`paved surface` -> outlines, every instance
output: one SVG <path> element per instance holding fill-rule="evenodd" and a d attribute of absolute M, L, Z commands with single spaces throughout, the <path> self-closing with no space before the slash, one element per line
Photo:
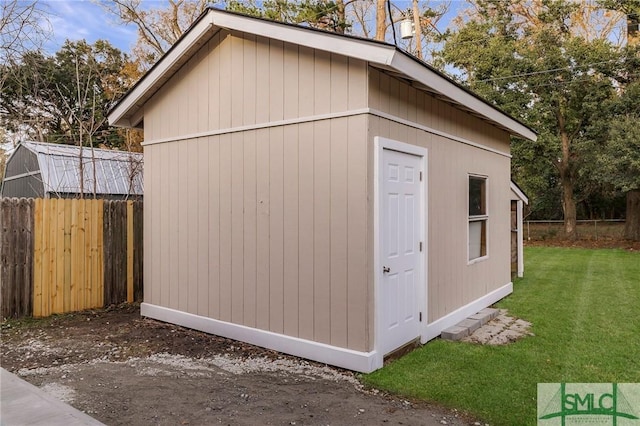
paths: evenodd
<path fill-rule="evenodd" d="M 27 425 L 65 426 L 88 425 L 98 426 L 103 424 L 93 418 L 47 394 L 43 391 L 0 367 L 0 426 Z"/>

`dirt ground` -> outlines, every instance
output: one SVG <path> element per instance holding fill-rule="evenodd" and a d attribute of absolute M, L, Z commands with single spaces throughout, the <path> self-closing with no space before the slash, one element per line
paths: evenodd
<path fill-rule="evenodd" d="M 353 373 L 222 338 L 140 317 L 138 306 L 125 305 L 104 310 L 85 312 L 42 319 L 5 322 L 1 328 L 0 359 L 2 367 L 108 425 L 194 425 L 217 424 L 240 425 L 353 425 L 478 425 L 482 424 L 458 412 L 386 395 L 374 389 L 364 389 Z"/>

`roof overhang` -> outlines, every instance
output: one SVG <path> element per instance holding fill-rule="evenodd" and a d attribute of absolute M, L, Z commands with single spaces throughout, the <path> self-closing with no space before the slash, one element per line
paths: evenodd
<path fill-rule="evenodd" d="M 522 190 L 514 181 L 510 181 L 510 188 L 513 193 L 518 197 L 518 199 L 524 202 L 524 204 L 528 205 L 529 204 L 529 200 L 525 193 Z"/>
<path fill-rule="evenodd" d="M 427 90 L 517 136 L 531 140 L 537 140 L 536 132 L 488 103 L 429 66 L 390 44 L 301 27 L 211 8 L 210 7 L 174 45 L 109 112 L 108 118 L 111 125 L 123 127 L 135 127 L 140 125 L 143 119 L 143 106 L 177 70 L 188 61 L 197 50 L 210 40 L 213 35 L 222 29 L 243 32 L 346 56 L 369 62 L 373 66 L 396 73 L 413 82 L 416 87 L 424 86 Z"/>

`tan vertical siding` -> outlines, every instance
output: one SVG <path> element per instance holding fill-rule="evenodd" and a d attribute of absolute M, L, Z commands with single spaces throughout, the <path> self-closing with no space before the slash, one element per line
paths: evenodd
<path fill-rule="evenodd" d="M 172 201 L 158 206 L 159 216 L 150 222 L 158 227 L 149 233 L 155 245 L 149 248 L 147 284 L 151 286 L 149 302 L 222 320 L 359 350 L 371 350 L 368 301 L 371 297 L 367 269 L 370 252 L 366 218 L 368 212 L 366 142 L 361 136 L 368 126 L 366 116 L 360 116 L 154 145 L 147 147 L 153 162 L 146 171 L 151 175 L 168 174 L 169 188 L 159 199 Z M 179 164 L 173 169 L 156 160 L 160 155 Z M 173 208 L 191 204 L 193 212 Z M 151 185 L 151 194 L 160 188 Z"/>
<path fill-rule="evenodd" d="M 221 250 L 220 239 L 221 230 L 220 211 L 220 207 L 221 199 L 219 195 L 221 190 L 220 177 L 220 137 L 210 137 L 205 139 L 209 146 L 209 182 L 208 209 L 208 228 L 209 232 L 208 241 L 209 260 L 208 307 L 208 316 L 214 318 L 220 318 L 220 299 L 221 261 L 220 254 Z M 202 233 L 198 238 L 203 238 Z M 163 227 L 169 224 L 163 223 Z M 171 242 L 165 242 L 166 245 Z"/>
<path fill-rule="evenodd" d="M 315 253 L 314 246 L 314 176 L 314 128 L 313 123 L 306 123 L 298 126 L 299 160 L 299 202 L 298 206 L 299 224 L 299 337 L 312 340 L 314 336 L 314 322 L 315 318 L 314 305 L 314 257 Z"/>
<path fill-rule="evenodd" d="M 364 351 L 369 349 L 369 343 L 374 341 L 371 333 L 375 327 L 367 325 L 373 324 L 368 316 L 373 313 L 373 309 L 367 310 L 373 303 L 373 294 L 370 276 L 372 262 L 369 262 L 372 244 L 372 234 L 367 234 L 368 220 L 371 204 L 367 197 L 367 181 L 369 168 L 367 140 L 361 137 L 367 130 L 368 120 L 366 116 L 348 118 L 347 149 L 347 156 L 348 175 L 346 184 L 347 192 L 347 277 L 347 346 L 352 349 Z"/>
<path fill-rule="evenodd" d="M 219 116 L 219 128 L 228 128 L 233 125 L 232 118 L 232 112 L 233 104 L 238 102 L 237 94 L 242 90 L 242 86 L 232 87 L 233 83 L 240 84 L 236 79 L 240 73 L 234 72 L 235 68 L 233 68 L 234 58 L 242 55 L 242 51 L 239 52 L 232 49 L 232 42 L 233 38 L 227 33 L 221 35 L 221 41 L 214 53 L 219 55 L 219 97 L 217 101 L 220 105 Z M 181 134 L 189 134 L 187 132 Z"/>
<path fill-rule="evenodd" d="M 195 314 L 205 316 L 209 315 L 209 284 L 210 280 L 209 267 L 210 236 L 209 235 L 209 215 L 210 173 L 214 173 L 209 164 L 209 144 L 207 138 L 203 138 L 197 141 L 197 196 L 196 201 L 198 230 L 195 239 L 197 242 L 197 310 Z"/>
<path fill-rule="evenodd" d="M 299 91 L 299 57 L 298 46 L 288 44 L 284 44 L 283 60 L 284 94 L 283 107 L 284 119 L 289 119 L 298 117 L 300 100 Z"/>
<path fill-rule="evenodd" d="M 233 133 L 231 137 L 231 227 L 232 238 L 230 248 L 231 252 L 231 321 L 235 323 L 243 323 L 244 319 L 244 200 L 244 135 L 241 133 Z"/>
<path fill-rule="evenodd" d="M 270 219 L 269 215 L 270 209 L 270 196 L 269 180 L 270 164 L 269 129 L 262 129 L 257 132 L 257 193 L 258 207 L 257 230 L 257 301 L 256 326 L 262 329 L 269 330 L 270 281 Z"/>
<path fill-rule="evenodd" d="M 284 333 L 288 335 L 297 336 L 299 332 L 299 251 L 300 247 L 299 242 L 299 149 L 298 126 L 289 126 L 284 129 L 283 162 L 283 184 L 284 188 L 283 201 L 283 220 L 284 224 L 283 235 L 283 253 L 284 257 L 283 272 L 283 278 L 284 304 L 283 309 Z"/>
<path fill-rule="evenodd" d="M 284 68 L 284 48 L 282 42 L 275 40 L 270 40 L 269 45 L 269 94 L 270 92 L 268 109 L 269 113 L 269 121 L 279 121 L 284 119 Z"/>
<path fill-rule="evenodd" d="M 343 347 L 347 346 L 348 337 L 346 328 L 348 307 L 348 288 L 347 275 L 348 253 L 347 217 L 348 207 L 348 144 L 344 137 L 348 132 L 348 120 L 335 120 L 331 122 L 330 155 L 330 192 L 331 196 L 330 205 L 330 285 L 331 325 L 330 340 L 331 344 Z M 365 303 L 364 297 L 359 303 Z"/>
<path fill-rule="evenodd" d="M 209 99 L 208 106 L 209 113 L 207 130 L 220 128 L 220 110 L 225 107 L 222 102 L 213 102 L 210 100 L 216 100 L 220 99 L 220 54 L 214 54 L 211 52 L 217 52 L 218 47 L 221 42 L 221 34 L 219 31 L 209 42 L 206 48 L 207 52 L 208 78 L 207 77 L 209 89 L 208 98 Z M 156 136 L 158 137 L 169 137 L 173 135 Z M 147 115 L 145 110 L 145 121 Z M 145 122 L 145 128 L 147 127 Z"/>
<path fill-rule="evenodd" d="M 369 107 L 385 112 L 406 120 L 413 121 L 425 126 L 499 150 L 509 152 L 509 134 L 468 113 L 455 108 L 450 104 L 438 99 L 427 93 L 411 86 L 407 83 L 390 76 L 374 68 L 369 68 L 370 79 L 369 84 Z"/>
<path fill-rule="evenodd" d="M 188 313 L 189 285 L 188 279 L 189 257 L 189 218 L 181 208 L 185 203 L 189 189 L 189 172 L 190 168 L 188 162 L 190 154 L 186 151 L 183 155 L 176 157 L 174 161 L 177 163 L 178 173 L 174 180 L 177 184 L 176 190 L 175 194 L 180 194 L 177 200 L 173 200 L 172 205 L 176 215 L 184 217 L 181 228 L 176 231 L 178 243 L 175 245 L 177 249 L 173 269 L 177 274 L 176 278 L 181 284 L 181 288 L 176 290 L 178 298 L 178 309 Z"/>
<path fill-rule="evenodd" d="M 157 183 L 148 185 L 148 196 L 153 206 L 146 214 L 154 214 L 147 232 L 154 244 L 145 254 L 146 278 L 152 303 L 222 320 L 362 351 L 372 350 L 369 304 L 372 300 L 368 270 L 371 251 L 369 247 L 367 181 L 369 174 L 366 137 L 367 117 L 363 115 L 201 137 L 184 137 L 195 133 L 364 108 L 368 99 L 367 63 L 257 37 L 221 31 L 176 75 L 181 81 L 170 80 L 145 106 L 145 125 L 153 125 L 146 140 L 166 142 L 145 146 L 152 163 L 147 165 L 146 175 Z M 176 120 L 176 104 L 188 111 Z M 197 88 L 204 88 L 204 96 L 188 96 Z M 184 205 L 193 206 L 185 214 Z M 185 138 L 171 143 L 173 137 Z"/>
<path fill-rule="evenodd" d="M 219 191 L 220 209 L 219 237 L 220 243 L 220 280 L 219 284 L 220 288 L 219 298 L 220 308 L 219 318 L 224 321 L 232 321 L 232 265 L 233 241 L 232 216 L 234 212 L 232 210 L 232 167 L 233 167 L 231 154 L 232 150 L 231 143 L 231 134 L 220 135 L 220 162 L 218 166 L 220 173 L 220 187 Z"/>
<path fill-rule="evenodd" d="M 190 209 L 186 212 L 187 228 L 187 277 L 188 289 L 187 312 L 197 314 L 198 310 L 198 289 L 199 255 L 200 242 L 199 239 L 199 213 L 198 209 Z M 198 200 L 199 196 L 198 186 L 200 181 L 199 176 L 207 177 L 206 172 L 198 169 L 199 163 L 198 152 L 200 147 L 199 143 L 195 143 L 192 149 L 188 151 L 187 158 L 187 166 L 195 169 L 198 173 L 190 173 L 188 169 L 184 171 L 187 178 L 186 196 L 188 200 Z"/>
<path fill-rule="evenodd" d="M 450 313 L 509 282 L 509 202 L 509 158 L 416 129 L 401 130 L 403 126 L 385 119 L 372 117 L 370 128 L 370 136 L 380 136 L 428 148 L 428 171 L 427 175 L 428 195 L 427 207 L 428 211 L 428 318 L 430 322 Z M 489 214 L 488 244 L 489 258 L 471 265 L 467 260 L 467 219 L 468 173 L 488 176 L 488 202 Z"/>
<path fill-rule="evenodd" d="M 314 122 L 314 184 L 313 188 L 314 196 L 314 219 L 313 228 L 314 232 L 312 241 L 314 246 L 314 293 L 313 297 L 314 319 L 314 340 L 324 343 L 330 343 L 330 249 L 330 204 L 331 200 L 330 181 L 331 166 L 330 161 L 330 147 L 327 143 L 330 131 L 330 123 L 326 121 Z M 325 103 L 316 101 L 316 108 L 322 108 Z"/>
<path fill-rule="evenodd" d="M 244 225 L 243 230 L 244 240 L 243 251 L 244 269 L 243 273 L 244 303 L 244 324 L 252 327 L 256 327 L 256 304 L 257 296 L 256 292 L 257 274 L 257 260 L 256 256 L 257 250 L 256 246 L 257 240 L 257 164 L 258 160 L 256 146 L 256 131 L 244 132 L 244 177 L 243 181 L 244 187 L 243 193 L 244 197 L 243 210 Z"/>
<path fill-rule="evenodd" d="M 269 178 L 269 197 L 270 201 L 269 222 L 269 250 L 270 256 L 269 267 L 269 279 L 270 283 L 269 294 L 269 312 L 270 330 L 275 332 L 282 333 L 284 328 L 283 318 L 284 312 L 283 274 L 284 262 L 284 213 L 283 208 L 284 196 L 283 192 L 284 188 L 283 171 L 284 167 L 283 158 L 283 127 L 276 127 L 269 130 L 269 157 L 270 161 Z"/>

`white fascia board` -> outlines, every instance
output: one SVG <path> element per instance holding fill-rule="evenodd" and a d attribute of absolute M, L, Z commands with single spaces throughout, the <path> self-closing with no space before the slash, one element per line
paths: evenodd
<path fill-rule="evenodd" d="M 297 27 L 280 23 L 234 15 L 212 9 L 211 14 L 213 24 L 218 27 L 252 34 L 299 45 L 342 55 L 378 64 L 390 65 L 395 53 L 395 47 L 386 45 L 373 43 L 368 40 L 359 40 L 324 32 L 314 31 L 304 27 Z"/>
<path fill-rule="evenodd" d="M 518 198 L 528 205 L 529 203 L 528 197 L 524 194 L 516 184 L 512 181 L 510 183 L 510 189 L 515 193 Z"/>
<path fill-rule="evenodd" d="M 202 37 L 210 30 L 212 23 L 211 16 L 205 16 L 191 29 L 188 32 L 167 54 L 160 59 L 160 62 L 145 75 L 137 86 L 109 113 L 108 118 L 109 124 L 113 126 L 128 127 L 138 124 L 124 117 L 137 114 L 138 104 L 141 99 L 164 78 L 166 73 L 174 66 L 181 61 L 184 61 L 184 54 L 197 44 Z"/>
<path fill-rule="evenodd" d="M 457 86 L 438 74 L 401 53 L 396 51 L 392 61 L 391 66 L 400 72 L 430 88 L 457 103 L 475 112 L 490 121 L 500 124 L 514 134 L 534 142 L 538 136 L 530 129 Z"/>

